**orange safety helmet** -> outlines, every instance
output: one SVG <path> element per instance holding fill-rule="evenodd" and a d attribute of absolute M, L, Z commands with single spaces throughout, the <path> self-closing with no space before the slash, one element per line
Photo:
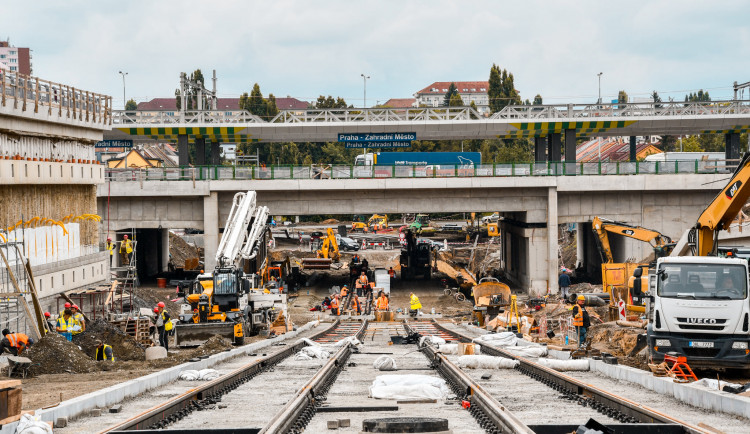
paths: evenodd
<path fill-rule="evenodd" d="M 157 305 L 159 307 L 163 307 L 161 308 L 165 307 L 165 303 L 161 302 L 160 301 Z"/>
<path fill-rule="evenodd" d="M 74 303 L 71 307 L 77 310 L 80 310 L 79 306 L 75 304 Z"/>
<path fill-rule="evenodd" d="M 71 303 L 67 302 L 66 302 L 64 306 L 67 309 L 71 308 Z"/>
<path fill-rule="evenodd" d="M 50 318 L 51 316 L 52 315 L 48 312 L 45 312 L 44 315 L 46 318 Z"/>
<path fill-rule="evenodd" d="M 156 313 L 159 313 L 159 309 L 158 307 L 154 307 L 153 311 Z"/>

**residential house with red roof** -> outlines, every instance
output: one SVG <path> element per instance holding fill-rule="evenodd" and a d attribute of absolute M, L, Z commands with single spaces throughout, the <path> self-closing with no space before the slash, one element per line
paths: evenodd
<path fill-rule="evenodd" d="M 454 83 L 465 105 L 470 105 L 473 101 L 479 112 L 483 114 L 489 113 L 489 100 L 488 91 L 489 85 L 488 81 L 457 81 L 449 82 L 435 82 L 414 94 L 417 106 L 439 107 L 443 105 L 444 98 L 449 88 L 451 83 Z"/>

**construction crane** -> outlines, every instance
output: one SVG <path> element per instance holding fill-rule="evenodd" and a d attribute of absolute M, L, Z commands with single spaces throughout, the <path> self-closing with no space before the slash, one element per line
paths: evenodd
<path fill-rule="evenodd" d="M 746 153 L 726 185 L 700 214 L 695 225 L 687 232 L 687 248 L 674 249 L 673 256 L 658 258 L 654 269 L 648 280 L 649 300 L 647 338 L 650 355 L 657 362 L 663 360 L 666 354 L 674 352 L 684 356 L 692 367 L 722 369 L 733 368 L 750 369 L 750 303 L 748 299 L 748 261 L 727 253 L 724 257 L 719 253 L 718 238 L 720 232 L 727 229 L 750 197 L 750 154 Z M 634 289 L 643 286 L 642 277 L 634 275 Z"/>
<path fill-rule="evenodd" d="M 623 236 L 648 243 L 653 247 L 656 258 L 667 256 L 675 245 L 669 237 L 655 230 L 649 229 L 620 222 L 594 217 L 592 221 L 592 229 L 596 235 L 595 240 L 602 259 L 602 282 L 604 291 L 610 294 L 609 301 L 611 316 L 616 316 L 617 306 L 619 300 L 625 301 L 627 310 L 639 313 L 645 312 L 645 307 L 638 303 L 634 303 L 628 288 L 628 281 L 635 269 L 640 268 L 647 275 L 649 264 L 643 263 L 616 263 L 613 256 L 609 238 L 610 233 Z"/>
<path fill-rule="evenodd" d="M 180 320 L 176 327 L 177 343 L 181 346 L 199 345 L 215 334 L 239 344 L 243 343 L 246 335 L 257 330 L 275 319 L 265 311 L 283 308 L 284 300 L 277 294 L 250 294 L 254 280 L 252 276 L 245 273 L 245 269 L 256 272 L 258 262 L 265 263 L 268 208 L 263 206 L 257 206 L 255 191 L 236 193 L 215 258 L 217 264 L 212 274 L 201 274 L 185 297 L 185 301 L 190 307 L 191 313 L 180 315 Z"/>

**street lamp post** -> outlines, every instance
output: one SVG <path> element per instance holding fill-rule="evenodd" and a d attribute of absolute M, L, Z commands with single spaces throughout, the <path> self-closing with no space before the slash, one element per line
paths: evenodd
<path fill-rule="evenodd" d="M 603 73 L 604 72 L 601 72 L 597 74 L 598 78 L 598 104 L 601 105 L 601 77 Z M 599 140 L 598 145 L 598 161 L 601 162 L 601 140 Z"/>
<path fill-rule="evenodd" d="M 365 74 L 361 74 L 362 78 L 363 76 L 364 86 L 364 95 L 363 99 L 364 103 L 363 107 L 366 108 L 366 80 L 370 78 L 370 76 L 366 76 Z"/>
<path fill-rule="evenodd" d="M 123 109 L 127 108 L 126 107 L 127 102 L 126 97 L 125 78 L 126 74 L 127 75 L 129 74 L 127 72 L 119 71 L 119 73 L 122 77 L 123 83 Z"/>

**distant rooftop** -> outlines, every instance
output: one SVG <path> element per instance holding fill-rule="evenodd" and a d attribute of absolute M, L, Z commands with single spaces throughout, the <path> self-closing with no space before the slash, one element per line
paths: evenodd
<path fill-rule="evenodd" d="M 454 83 L 459 93 L 463 94 L 472 93 L 488 93 L 489 84 L 488 81 L 456 81 L 452 82 L 448 81 L 446 82 L 435 82 L 416 93 L 419 94 L 445 94 L 448 90 L 451 84 Z"/>
<path fill-rule="evenodd" d="M 170 98 L 155 98 L 149 101 L 138 103 L 137 110 L 142 111 L 158 111 L 162 110 L 173 111 L 177 111 L 176 98 L 172 97 Z M 279 110 L 296 109 L 308 109 L 308 103 L 291 97 L 286 97 L 282 98 L 276 98 L 276 103 Z M 239 110 L 239 98 L 217 98 L 217 110 Z"/>

